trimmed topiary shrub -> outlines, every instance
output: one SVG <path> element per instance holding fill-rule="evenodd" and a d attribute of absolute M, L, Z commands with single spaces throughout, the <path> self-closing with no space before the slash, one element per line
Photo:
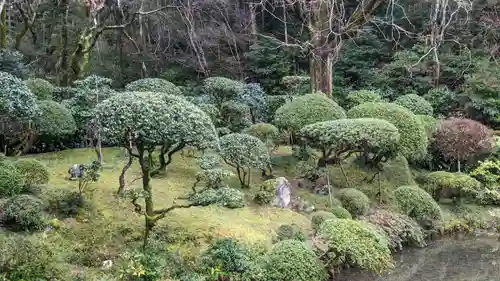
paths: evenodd
<path fill-rule="evenodd" d="M 326 220 L 335 219 L 337 218 L 333 213 L 325 211 L 316 211 L 318 212 L 314 212 L 311 217 L 311 224 L 313 231 L 313 233 L 317 233 L 319 230 L 321 226 Z"/>
<path fill-rule="evenodd" d="M 47 188 L 42 197 L 46 203 L 47 211 L 51 213 L 56 214 L 64 218 L 69 217 L 73 217 L 77 216 L 82 208 L 87 207 L 91 207 L 82 195 L 76 190 L 69 189 L 63 188 Z"/>
<path fill-rule="evenodd" d="M 264 143 L 255 137 L 245 134 L 234 133 L 226 135 L 220 138 L 220 154 L 221 156 L 227 164 L 235 168 L 242 187 L 249 187 L 250 173 L 250 168 L 265 169 L 270 161 L 269 153 L 267 148 Z"/>
<path fill-rule="evenodd" d="M 454 198 L 458 199 L 467 197 L 472 198 L 476 198 L 481 191 L 481 183 L 467 174 L 457 173 L 452 173 L 444 171 L 438 171 L 427 174 L 426 179 L 425 190 L 431 194 L 436 201 L 442 198 Z"/>
<path fill-rule="evenodd" d="M 199 193 L 196 193 L 191 196 L 189 200 L 196 206 L 207 206 L 212 204 L 216 204 L 221 207 L 225 207 L 231 209 L 244 207 L 245 203 L 244 198 L 244 193 L 239 190 L 231 188 L 220 188 L 218 189 L 208 189 Z"/>
<path fill-rule="evenodd" d="M 3 163 L 0 167 L 0 196 L 12 196 L 20 194 L 24 190 L 25 182 L 22 174 L 18 172 L 14 165 L 6 163 Z"/>
<path fill-rule="evenodd" d="M 400 135 L 400 153 L 408 159 L 411 160 L 418 160 L 423 158 L 427 154 L 428 139 L 424 128 L 413 113 L 409 110 L 399 105 L 390 103 L 364 103 L 349 110 L 347 114 L 348 118 L 376 118 L 385 120 L 390 122 L 397 128 Z"/>
<path fill-rule="evenodd" d="M 265 257 L 265 263 L 264 267 L 265 271 L 265 280 L 272 281 L 294 280 L 295 281 L 323 281 L 327 279 L 327 275 L 323 266 L 316 256 L 313 250 L 308 248 L 303 242 L 292 240 L 285 240 L 276 244 L 271 251 Z"/>
<path fill-rule="evenodd" d="M 48 183 L 50 174 L 46 166 L 38 160 L 30 158 L 17 159 L 13 164 L 19 173 L 23 176 L 25 180 L 25 184 L 30 185 L 40 185 Z"/>
<path fill-rule="evenodd" d="M 269 146 L 273 146 L 277 141 L 280 136 L 280 132 L 279 131 L 274 125 L 266 123 L 258 123 L 252 125 L 246 129 L 245 128 L 244 133 L 248 134 L 257 138 L 261 140 L 261 141 Z"/>
<path fill-rule="evenodd" d="M 450 118 L 441 122 L 434 135 L 434 140 L 433 144 L 437 149 L 447 160 L 454 161 L 464 161 L 480 154 L 491 151 L 493 147 L 493 138 L 489 128 L 479 122 L 469 119 Z"/>
<path fill-rule="evenodd" d="M 38 103 L 41 113 L 41 114 L 34 119 L 34 125 L 37 132 L 41 135 L 60 136 L 72 134 L 76 131 L 77 127 L 76 123 L 70 110 L 63 105 L 51 100 L 45 100 Z"/>
<path fill-rule="evenodd" d="M 272 203 L 275 199 L 275 188 L 276 180 L 274 179 L 270 179 L 260 184 L 259 191 L 255 194 L 254 201 L 260 205 L 268 205 Z"/>
<path fill-rule="evenodd" d="M 348 94 L 346 98 L 346 108 L 349 109 L 363 103 L 370 102 L 381 102 L 383 101 L 382 97 L 378 92 L 371 90 L 356 90 L 358 91 L 353 91 Z"/>
<path fill-rule="evenodd" d="M 211 77 L 204 80 L 203 91 L 208 95 L 214 100 L 216 105 L 220 107 L 223 103 L 231 100 L 235 100 L 239 96 L 243 95 L 245 88 L 245 84 L 239 81 L 223 77 Z"/>
<path fill-rule="evenodd" d="M 394 212 L 380 209 L 364 217 L 364 220 L 379 228 L 385 235 L 389 244 L 389 247 L 394 251 L 399 251 L 403 250 L 403 246 L 409 246 L 422 247 L 426 246 L 425 239 L 425 235 L 422 229 L 418 224 L 418 223 L 408 216 Z"/>
<path fill-rule="evenodd" d="M 289 101 L 291 101 L 290 97 L 287 95 L 269 95 L 265 97 L 266 103 L 266 112 L 267 122 L 272 122 L 275 118 L 275 114 L 278 108 L 279 108 Z"/>
<path fill-rule="evenodd" d="M 459 99 L 456 93 L 450 90 L 446 87 L 434 88 L 430 89 L 423 97 L 430 103 L 433 108 L 433 112 L 437 115 L 445 115 L 449 113 L 452 109 L 456 108 L 459 104 Z"/>
<path fill-rule="evenodd" d="M 334 206 L 328 210 L 339 219 L 352 219 L 352 216 L 349 211 L 344 208 L 340 206 Z"/>
<path fill-rule="evenodd" d="M 130 83 L 125 86 L 126 91 L 149 92 L 153 92 L 164 93 L 172 95 L 182 95 L 181 90 L 177 86 L 170 82 L 166 80 L 158 78 L 143 78 Z"/>
<path fill-rule="evenodd" d="M 356 189 L 352 188 L 346 188 L 341 190 L 337 196 L 341 202 L 343 207 L 354 217 L 361 216 L 367 213 L 370 207 L 370 201 L 368 197 L 362 192 Z"/>
<path fill-rule="evenodd" d="M 306 235 L 304 232 L 298 225 L 294 224 L 284 224 L 286 225 L 282 225 L 277 229 L 276 233 L 276 237 L 275 241 L 277 242 L 287 240 L 295 240 L 303 242 L 306 240 Z"/>
<path fill-rule="evenodd" d="M 199 104 L 198 107 L 208 115 L 214 124 L 215 125 L 219 124 L 221 121 L 221 115 L 220 110 L 213 104 L 205 103 L 203 104 Z"/>
<path fill-rule="evenodd" d="M 8 199 L 3 206 L 2 220 L 4 224 L 12 226 L 15 230 L 30 231 L 37 231 L 42 230 L 45 225 L 44 221 L 43 202 L 39 199 L 30 195 L 17 195 Z"/>
<path fill-rule="evenodd" d="M 55 89 L 55 88 L 49 81 L 39 78 L 30 78 L 25 81 L 25 82 L 27 86 L 30 90 L 36 97 L 39 100 L 50 100 L 52 99 L 52 95 Z"/>
<path fill-rule="evenodd" d="M 208 269 L 218 268 L 225 273 L 241 273 L 247 270 L 249 266 L 250 260 L 248 251 L 236 240 L 232 238 L 223 238 L 217 240 L 206 250 L 202 253 L 201 258 L 202 264 Z"/>
<path fill-rule="evenodd" d="M 252 122 L 264 121 L 265 117 L 266 109 L 266 94 L 262 88 L 259 83 L 249 83 L 244 86 L 244 91 L 237 97 L 238 101 L 248 106 L 250 110 Z"/>
<path fill-rule="evenodd" d="M 318 122 L 338 119 L 345 118 L 345 110 L 332 100 L 325 95 L 320 93 L 316 93 L 314 94 L 309 94 L 302 96 L 296 98 L 277 109 L 275 116 L 274 124 L 279 128 L 294 132 L 298 131 L 305 126 L 311 124 Z"/>
<path fill-rule="evenodd" d="M 351 266 L 357 267 L 363 270 L 372 271 L 378 273 L 386 271 L 393 267 L 393 263 L 391 254 L 388 243 L 384 236 L 373 227 L 360 221 L 345 219 L 335 219 L 324 222 L 321 227 L 319 233 L 319 237 L 322 238 L 327 245 L 324 250 L 329 253 L 334 260 L 329 263 L 332 266 L 337 266 L 341 263 L 345 263 Z"/>
<path fill-rule="evenodd" d="M 29 120 L 39 114 L 38 105 L 37 105 L 35 96 L 21 79 L 15 77 L 8 73 L 0 72 L 0 114 L 6 115 L 10 118 L 25 118 Z"/>
<path fill-rule="evenodd" d="M 240 132 L 252 124 L 251 119 L 250 110 L 248 106 L 242 103 L 232 101 L 222 103 L 220 111 L 222 125 L 228 128 L 233 132 Z"/>
<path fill-rule="evenodd" d="M 438 121 L 433 117 L 428 115 L 416 115 L 416 117 L 420 123 L 424 128 L 429 140 L 431 139 L 434 133 L 437 129 L 438 125 Z"/>
<path fill-rule="evenodd" d="M 410 110 L 416 115 L 427 115 L 432 116 L 433 114 L 433 109 L 431 104 L 426 100 L 422 97 L 415 94 L 408 94 L 398 97 L 394 102 L 394 103 L 402 106 L 409 109 Z"/>
<path fill-rule="evenodd" d="M 442 221 L 442 212 L 439 206 L 429 193 L 422 189 L 416 186 L 402 186 L 395 189 L 393 196 L 395 204 L 402 213 L 415 219 L 420 224 L 424 226 L 433 226 L 436 221 Z"/>

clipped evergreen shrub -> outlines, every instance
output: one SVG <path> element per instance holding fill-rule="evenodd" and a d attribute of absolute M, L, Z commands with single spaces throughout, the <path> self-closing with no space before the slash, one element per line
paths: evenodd
<path fill-rule="evenodd" d="M 371 90 L 357 90 L 349 93 L 346 98 L 346 103 L 345 105 L 347 109 L 349 109 L 360 104 L 368 102 L 381 102 L 383 101 L 382 97 L 378 92 Z"/>
<path fill-rule="evenodd" d="M 249 254 L 246 248 L 241 245 L 238 241 L 232 238 L 223 238 L 217 240 L 204 251 L 201 256 L 202 264 L 207 268 L 220 268 L 223 272 L 230 273 L 242 273 L 248 269 L 250 261 Z"/>
<path fill-rule="evenodd" d="M 408 94 L 399 97 L 393 102 L 397 104 L 407 108 L 417 115 L 427 115 L 432 116 L 433 114 L 433 108 L 431 104 L 426 100 L 422 97 L 415 94 Z"/>
<path fill-rule="evenodd" d="M 24 178 L 25 184 L 30 185 L 40 185 L 47 184 L 49 180 L 50 175 L 48 170 L 46 166 L 41 162 L 35 159 L 29 158 L 24 158 L 16 160 L 13 164 L 17 170 Z"/>
<path fill-rule="evenodd" d="M 2 220 L 4 224 L 12 226 L 15 230 L 30 231 L 37 231 L 42 230 L 45 225 L 44 220 L 45 217 L 43 212 L 44 208 L 43 202 L 39 199 L 30 195 L 17 195 L 8 199 L 3 206 Z"/>
<path fill-rule="evenodd" d="M 208 189 L 199 193 L 197 193 L 191 196 L 190 199 L 195 205 L 200 206 L 206 206 L 216 204 L 219 206 L 229 208 L 242 208 L 245 204 L 244 197 L 244 193 L 239 190 L 225 187 L 226 188 L 212 189 Z"/>
<path fill-rule="evenodd" d="M 340 219 L 352 219 L 352 216 L 348 210 L 340 206 L 334 206 L 328 210 L 330 211 L 330 212 Z"/>
<path fill-rule="evenodd" d="M 276 180 L 274 179 L 270 179 L 260 184 L 259 191 L 255 194 L 254 201 L 260 205 L 267 205 L 271 204 L 274 200 L 276 195 L 275 194 L 275 188 Z"/>
<path fill-rule="evenodd" d="M 168 94 L 173 95 L 182 95 L 181 90 L 177 86 L 170 82 L 166 80 L 158 78 L 144 78 L 132 82 L 126 85 L 125 88 L 127 91 L 150 92 L 155 92 Z"/>
<path fill-rule="evenodd" d="M 49 100 L 45 100 L 38 103 L 41 113 L 41 114 L 34 119 L 34 124 L 35 128 L 40 135 L 58 136 L 62 136 L 67 135 L 74 133 L 77 129 L 77 125 L 70 110 L 63 105 L 54 101 Z"/>
<path fill-rule="evenodd" d="M 311 224 L 313 231 L 313 233 L 317 233 L 319 230 L 321 226 L 326 220 L 335 219 L 337 218 L 333 213 L 325 211 L 316 211 L 318 212 L 314 212 L 311 216 Z"/>
<path fill-rule="evenodd" d="M 394 203 L 402 213 L 414 218 L 419 224 L 426 226 L 433 226 L 435 222 L 442 220 L 442 212 L 439 206 L 429 193 L 417 186 L 400 186 L 394 192 Z"/>
<path fill-rule="evenodd" d="M 30 90 L 37 98 L 39 100 L 50 100 L 52 99 L 52 95 L 55 89 L 55 87 L 48 81 L 44 79 L 38 78 L 30 78 L 25 81 L 25 82 L 27 86 Z"/>
<path fill-rule="evenodd" d="M 481 193 L 481 183 L 469 175 L 461 173 L 454 173 L 443 171 L 429 173 L 426 177 L 426 183 L 424 186 L 425 190 L 431 194 L 436 201 L 442 198 L 454 198 L 458 199 L 467 197 L 470 198 L 475 198 Z"/>
<path fill-rule="evenodd" d="M 0 167 L 0 197 L 13 196 L 19 194 L 23 191 L 25 185 L 25 181 L 22 174 L 16 169 L 14 165 L 7 163 L 3 163 Z"/>
<path fill-rule="evenodd" d="M 295 240 L 304 242 L 306 239 L 306 235 L 304 232 L 298 225 L 294 224 L 284 224 L 279 227 L 276 232 L 276 237 L 275 241 L 277 242 L 287 240 Z"/>
<path fill-rule="evenodd" d="M 354 217 L 362 216 L 367 213 L 370 207 L 370 199 L 362 192 L 356 189 L 352 188 L 347 188 L 340 190 L 337 197 L 341 202 L 343 207 Z"/>

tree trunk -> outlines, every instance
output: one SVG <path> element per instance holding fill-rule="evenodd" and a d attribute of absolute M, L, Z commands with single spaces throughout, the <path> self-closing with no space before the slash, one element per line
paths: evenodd
<path fill-rule="evenodd" d="M 61 83 L 64 87 L 69 85 L 69 52 L 68 27 L 69 23 L 68 23 L 70 0 L 63 0 L 62 2 L 63 18 L 61 34 L 62 48 L 61 60 L 60 67 L 63 73 Z"/>
<path fill-rule="evenodd" d="M 145 219 L 145 223 L 143 244 L 143 248 L 146 248 L 150 234 L 154 226 L 154 210 L 152 189 L 150 183 L 151 180 L 150 175 L 150 169 L 151 163 L 145 163 L 144 154 L 144 149 L 139 148 L 139 161 L 141 168 L 142 173 L 142 177 L 143 191 L 147 194 L 144 196 L 145 206 L 145 213 L 144 215 Z M 148 160 L 151 162 L 151 159 Z"/>
<path fill-rule="evenodd" d="M 7 45 L 7 29 L 8 31 L 7 22 L 6 11 L 7 9 L 5 3 L 5 1 L 2 1 L 1 4 L 0 23 L 0 49 L 6 49 Z"/>
<path fill-rule="evenodd" d="M 125 189 L 125 176 L 126 172 L 131 166 L 133 162 L 133 157 L 130 153 L 129 156 L 129 158 L 127 163 L 123 168 L 121 173 L 119 177 L 119 188 L 117 194 L 123 194 L 123 193 Z"/>
<path fill-rule="evenodd" d="M 311 90 L 313 92 L 319 91 L 325 94 L 329 97 L 332 98 L 333 83 L 332 79 L 333 73 L 333 55 L 329 52 L 324 51 L 320 51 L 313 55 L 310 59 L 310 68 Z"/>

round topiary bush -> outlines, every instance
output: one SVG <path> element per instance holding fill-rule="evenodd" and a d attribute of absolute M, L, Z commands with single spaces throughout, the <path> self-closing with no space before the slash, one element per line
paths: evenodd
<path fill-rule="evenodd" d="M 8 73 L 0 72 L 0 114 L 6 115 L 11 118 L 27 118 L 27 119 L 35 117 L 39 113 L 35 95 L 33 94 L 22 80 Z"/>
<path fill-rule="evenodd" d="M 395 204 L 401 212 L 415 219 L 420 224 L 426 226 L 430 226 L 434 225 L 434 222 L 442 220 L 442 212 L 439 206 L 429 193 L 422 189 L 416 186 L 401 186 L 396 189 L 393 196 Z"/>
<path fill-rule="evenodd" d="M 224 207 L 232 209 L 236 208 L 240 208 L 245 206 L 244 193 L 239 190 L 231 188 L 221 188 L 217 189 L 208 189 L 202 192 L 193 194 L 189 199 L 195 206 L 207 206 L 212 204 L 216 204 L 221 207 Z"/>
<path fill-rule="evenodd" d="M 403 250 L 403 246 L 409 246 L 422 247 L 426 246 L 425 239 L 425 235 L 422 229 L 418 224 L 418 223 L 408 216 L 394 212 L 379 209 L 363 218 L 365 220 L 380 229 L 385 235 L 392 251 L 399 251 Z"/>
<path fill-rule="evenodd" d="M 245 84 L 239 81 L 223 77 L 211 77 L 204 80 L 203 89 L 207 95 L 211 97 L 215 102 L 215 104 L 219 107 L 225 102 L 232 100 L 234 100 L 243 94 L 245 89 Z"/>
<path fill-rule="evenodd" d="M 361 216 L 367 213 L 370 207 L 370 199 L 362 192 L 356 189 L 352 188 L 346 188 L 341 190 L 337 196 L 341 202 L 343 207 L 354 217 Z"/>
<path fill-rule="evenodd" d="M 431 139 L 434 133 L 437 129 L 438 125 L 438 121 L 433 117 L 428 115 L 416 115 L 416 117 L 420 123 L 424 128 L 429 140 Z"/>
<path fill-rule="evenodd" d="M 22 174 L 18 172 L 16 168 L 12 165 L 7 163 L 3 163 L 0 167 L 0 196 L 13 196 L 19 194 L 24 190 L 25 182 Z"/>
<path fill-rule="evenodd" d="M 250 109 L 247 105 L 239 102 L 233 101 L 230 101 L 222 103 L 220 111 L 222 125 L 229 128 L 233 132 L 240 132 L 252 124 L 251 120 L 251 116 Z"/>
<path fill-rule="evenodd" d="M 201 258 L 202 264 L 207 268 L 214 268 L 219 267 L 223 272 L 230 273 L 241 273 L 247 270 L 249 266 L 250 260 L 248 251 L 236 240 L 232 238 L 223 238 L 217 240 L 206 250 L 202 253 Z"/>
<path fill-rule="evenodd" d="M 317 233 L 319 230 L 321 226 L 326 220 L 335 219 L 337 218 L 333 213 L 325 211 L 316 211 L 318 212 L 314 212 L 311 217 L 311 224 L 313 232 L 313 233 Z"/>
<path fill-rule="evenodd" d="M 271 281 L 281 281 L 285 280 L 304 281 L 323 281 L 327 279 L 327 275 L 323 266 L 316 256 L 313 250 L 308 248 L 303 242 L 292 240 L 285 240 L 276 244 L 273 248 L 270 253 L 266 255 L 265 274 L 266 280 Z"/>
<path fill-rule="evenodd" d="M 40 109 L 41 114 L 34 119 L 34 124 L 35 128 L 40 135 L 61 136 L 72 134 L 76 131 L 77 127 L 76 123 L 69 109 L 63 105 L 50 100 L 39 101 L 38 105 Z"/>
<path fill-rule="evenodd" d="M 295 240 L 303 242 L 306 240 L 306 235 L 304 232 L 298 225 L 294 224 L 284 224 L 286 225 L 282 225 L 277 229 L 276 234 L 276 239 L 275 239 L 277 242 L 287 240 Z"/>
<path fill-rule="evenodd" d="M 399 97 L 393 102 L 395 103 L 411 110 L 414 114 L 419 115 L 427 115 L 432 116 L 433 114 L 433 109 L 431 104 L 426 100 L 422 97 L 415 94 L 408 94 Z"/>
<path fill-rule="evenodd" d="M 30 185 L 40 185 L 48 183 L 50 174 L 46 166 L 38 160 L 29 158 L 17 159 L 13 164 L 19 173 L 23 176 L 25 180 L 25 184 Z"/>
<path fill-rule="evenodd" d="M 52 99 L 52 95 L 55 89 L 55 87 L 48 81 L 44 79 L 38 78 L 30 78 L 25 81 L 25 82 L 27 86 L 30 90 L 37 98 L 39 100 L 50 100 Z"/>
<path fill-rule="evenodd" d="M 254 201 L 260 205 L 268 205 L 272 203 L 274 201 L 275 197 L 275 188 L 276 180 L 274 179 L 270 179 L 260 184 L 259 191 L 255 194 Z"/>
<path fill-rule="evenodd" d="M 349 109 L 360 104 L 368 102 L 381 102 L 383 101 L 382 97 L 378 92 L 371 90 L 356 90 L 358 91 L 353 91 L 348 94 L 346 98 L 346 108 Z"/>
<path fill-rule="evenodd" d="M 318 122 L 338 119 L 345 118 L 345 110 L 332 100 L 322 93 L 317 93 L 313 94 L 309 94 L 298 97 L 278 108 L 275 114 L 275 118 L 274 122 L 277 127 L 290 131 L 297 131 L 304 127 L 304 126 Z"/>
<path fill-rule="evenodd" d="M 43 202 L 39 199 L 30 195 L 17 195 L 7 200 L 3 207 L 2 220 L 4 224 L 9 225 L 18 230 L 37 231 L 43 229 L 44 223 Z"/>
<path fill-rule="evenodd" d="M 203 104 L 199 104 L 198 107 L 208 115 L 214 124 L 215 125 L 219 124 L 221 120 L 221 115 L 220 110 L 213 104 L 205 103 Z"/>
<path fill-rule="evenodd" d="M 428 139 L 424 128 L 417 119 L 415 115 L 408 109 L 396 104 L 388 103 L 364 103 L 349 110 L 347 114 L 348 118 L 374 118 L 386 120 L 393 124 L 397 128 L 400 135 L 400 153 L 408 159 L 411 160 L 418 160 L 423 158 L 427 154 Z"/>
<path fill-rule="evenodd" d="M 391 253 L 387 241 L 384 236 L 373 227 L 364 222 L 346 219 L 329 220 L 323 223 L 319 231 L 319 235 L 327 244 L 328 250 L 336 260 L 331 263 L 333 265 L 339 262 L 343 262 L 355 267 L 365 270 L 380 273 L 388 270 L 393 267 L 393 263 Z"/>
<path fill-rule="evenodd" d="M 143 78 L 145 79 L 140 79 L 130 83 L 125 86 L 126 91 L 150 92 L 164 93 L 172 95 L 182 95 L 181 90 L 177 86 L 170 82 L 166 80 L 158 78 Z"/>
<path fill-rule="evenodd" d="M 341 219 L 352 219 L 352 216 L 349 211 L 344 208 L 340 206 L 334 206 L 328 210 L 338 218 Z"/>
<path fill-rule="evenodd" d="M 424 187 L 427 192 L 431 194 L 436 201 L 442 198 L 455 198 L 457 199 L 466 197 L 473 198 L 477 197 L 481 191 L 481 183 L 469 175 L 461 173 L 452 173 L 444 171 L 437 171 L 428 174 L 425 179 L 426 183 Z"/>
<path fill-rule="evenodd" d="M 276 142 L 280 135 L 279 131 L 274 125 L 266 123 L 258 123 L 252 125 L 246 129 L 245 129 L 244 133 L 248 134 L 255 137 L 259 139 L 263 142 L 267 144 L 270 143 L 272 144 Z"/>

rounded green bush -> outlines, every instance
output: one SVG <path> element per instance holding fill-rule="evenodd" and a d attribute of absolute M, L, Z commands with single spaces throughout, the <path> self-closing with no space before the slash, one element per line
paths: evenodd
<path fill-rule="evenodd" d="M 277 232 L 276 239 L 278 241 L 291 240 L 295 240 L 303 242 L 306 240 L 306 235 L 304 232 L 298 225 L 294 224 L 284 224 L 286 225 L 282 225 L 277 229 L 276 234 Z"/>
<path fill-rule="evenodd" d="M 350 118 L 374 118 L 386 120 L 393 124 L 398 129 L 400 136 L 400 153 L 408 159 L 415 160 L 421 159 L 427 154 L 428 139 L 424 128 L 417 119 L 415 115 L 409 110 L 399 105 L 390 103 L 364 103 L 353 108 L 348 111 L 347 116 Z"/>
<path fill-rule="evenodd" d="M 32 93 L 36 96 L 38 100 L 51 100 L 55 87 L 48 81 L 44 79 L 38 78 L 31 78 L 25 81 L 25 82 L 28 87 Z"/>
<path fill-rule="evenodd" d="M 394 192 L 394 203 L 402 213 L 411 217 L 421 224 L 429 225 L 433 225 L 434 222 L 442 220 L 442 212 L 439 206 L 429 193 L 417 186 L 400 186 Z"/>
<path fill-rule="evenodd" d="M 280 135 L 279 131 L 274 125 L 266 123 L 258 123 L 252 125 L 245 130 L 244 133 L 248 134 L 257 138 L 261 140 L 262 142 L 267 143 L 271 142 L 272 143 L 276 142 Z"/>
<path fill-rule="evenodd" d="M 328 210 L 339 219 L 352 219 L 352 216 L 349 211 L 344 208 L 340 206 L 334 206 Z"/>
<path fill-rule="evenodd" d="M 206 104 L 201 104 L 197 106 L 208 115 L 211 119 L 214 124 L 215 125 L 219 123 L 221 118 L 221 114 L 219 109 L 213 104 L 208 104 L 204 103 Z"/>
<path fill-rule="evenodd" d="M 240 132 L 252 124 L 251 119 L 251 115 L 250 108 L 245 104 L 239 102 L 233 101 L 229 101 L 223 103 L 220 110 L 222 125 L 227 127 L 233 132 Z"/>
<path fill-rule="evenodd" d="M 254 201 L 260 205 L 268 205 L 270 204 L 274 201 L 275 197 L 275 188 L 276 180 L 274 179 L 270 179 L 265 181 L 260 185 L 259 190 L 256 194 L 254 198 Z"/>
<path fill-rule="evenodd" d="M 302 242 L 294 240 L 285 240 L 276 244 L 266 258 L 265 272 L 266 280 L 271 281 L 282 281 L 286 280 L 303 281 L 323 281 L 327 279 L 326 271 L 312 249 L 310 249 Z"/>
<path fill-rule="evenodd" d="M 230 273 L 241 273 L 247 270 L 248 266 L 249 268 L 250 259 L 248 255 L 248 251 L 236 240 L 232 238 L 223 238 L 217 240 L 206 250 L 202 254 L 202 263 L 205 267 L 210 268 L 214 268 L 219 267 L 223 272 Z"/>
<path fill-rule="evenodd" d="M 407 108 L 417 115 L 427 115 L 432 116 L 433 114 L 433 109 L 431 104 L 426 100 L 422 97 L 415 94 L 407 94 L 409 95 L 404 95 L 397 98 L 394 102 L 395 103 L 402 106 Z"/>
<path fill-rule="evenodd" d="M 425 239 L 425 235 L 422 229 L 418 224 L 418 223 L 408 216 L 386 210 L 380 209 L 364 217 L 365 220 L 380 229 L 385 235 L 392 251 L 399 251 L 403 250 L 403 246 L 409 246 L 422 247 L 426 246 Z"/>
<path fill-rule="evenodd" d="M 257 138 L 246 134 L 235 133 L 224 136 L 220 138 L 220 155 L 228 164 L 234 167 L 244 167 L 264 169 L 269 161 L 269 153 L 264 143 Z"/>
<path fill-rule="evenodd" d="M 171 95 L 182 95 L 181 90 L 177 86 L 170 82 L 166 80 L 158 78 L 143 78 L 145 79 L 140 79 L 132 82 L 126 85 L 125 88 L 127 91 L 148 92 L 154 92 L 163 93 Z"/>
<path fill-rule="evenodd" d="M 16 160 L 13 164 L 19 173 L 23 176 L 25 180 L 25 184 L 30 185 L 40 185 L 48 183 L 50 174 L 46 166 L 38 160 L 34 159 L 26 158 Z"/>
<path fill-rule="evenodd" d="M 433 108 L 433 112 L 437 114 L 441 114 L 445 115 L 452 109 L 459 104 L 459 96 L 445 86 L 446 87 L 434 88 L 430 89 L 423 97 L 430 103 Z"/>
<path fill-rule="evenodd" d="M 7 225 L 11 225 L 15 228 L 20 230 L 37 231 L 43 229 L 45 222 L 44 224 L 43 202 L 39 199 L 30 195 L 17 195 L 7 200 L 3 207 L 2 221 Z"/>
<path fill-rule="evenodd" d="M 418 120 L 423 127 L 428 137 L 428 139 L 431 139 L 435 131 L 437 130 L 438 126 L 438 122 L 434 117 L 427 115 L 416 115 L 417 120 Z"/>
<path fill-rule="evenodd" d="M 316 93 L 314 94 L 307 94 L 296 98 L 277 109 L 274 122 L 277 127 L 291 131 L 297 131 L 307 125 L 319 122 L 345 118 L 345 110 L 332 100 L 325 95 L 320 93 Z"/>
<path fill-rule="evenodd" d="M 367 213 L 370 207 L 370 199 L 362 192 L 356 189 L 352 188 L 346 188 L 339 191 L 338 197 L 341 202 L 343 207 L 354 217 L 361 216 Z"/>
<path fill-rule="evenodd" d="M 353 91 L 348 94 L 346 98 L 346 106 L 348 109 L 366 102 L 381 102 L 383 101 L 382 97 L 378 92 L 371 90 L 356 90 L 358 91 Z"/>
<path fill-rule="evenodd" d="M 224 77 L 210 77 L 204 80 L 203 89 L 207 95 L 209 95 L 215 103 L 219 107 L 225 102 L 229 101 L 234 100 L 239 96 L 243 95 L 245 88 L 245 84 L 240 81 L 234 80 Z"/>
<path fill-rule="evenodd" d="M 474 178 L 466 174 L 460 173 L 454 173 L 443 171 L 438 171 L 427 174 L 426 179 L 425 190 L 431 194 L 436 201 L 442 198 L 451 198 L 474 197 L 478 196 L 481 191 L 481 183 Z"/>
<path fill-rule="evenodd" d="M 388 270 L 393 267 L 393 263 L 391 254 L 388 243 L 384 236 L 373 227 L 364 222 L 347 219 L 336 219 L 330 220 L 323 223 L 319 231 L 320 235 L 328 245 L 328 249 L 335 254 L 336 258 L 343 261 L 351 266 L 357 267 L 364 270 L 380 273 Z"/>
<path fill-rule="evenodd" d="M 333 213 L 325 211 L 316 211 L 318 212 L 314 212 L 311 216 L 311 224 L 313 231 L 313 233 L 317 233 L 319 230 L 321 226 L 326 220 L 335 219 L 337 218 Z"/>
<path fill-rule="evenodd" d="M 213 189 L 208 189 L 202 192 L 194 194 L 190 197 L 190 201 L 194 204 L 198 206 L 207 206 L 212 204 L 216 204 L 222 207 L 230 208 L 231 209 L 244 207 L 245 203 L 244 197 L 244 193 L 237 189 L 229 188 L 223 187 L 225 188 Z"/>
<path fill-rule="evenodd" d="M 42 114 L 34 119 L 34 123 L 35 127 L 39 134 L 44 135 L 57 136 L 61 136 L 70 134 L 76 131 L 77 127 L 76 123 L 69 109 L 63 105 L 51 100 L 39 101 L 38 105 Z"/>
<path fill-rule="evenodd" d="M 24 190 L 25 182 L 22 174 L 16 169 L 14 165 L 6 163 L 3 163 L 0 167 L 0 196 L 13 196 L 19 194 Z"/>

